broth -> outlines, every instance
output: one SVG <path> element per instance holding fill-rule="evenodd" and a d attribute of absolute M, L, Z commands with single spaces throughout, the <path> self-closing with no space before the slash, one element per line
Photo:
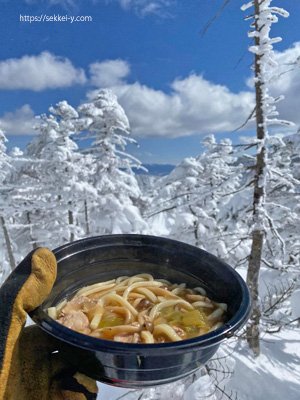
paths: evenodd
<path fill-rule="evenodd" d="M 179 341 L 199 336 L 212 331 L 222 326 L 226 317 L 227 305 L 223 303 L 217 303 L 208 298 L 204 289 L 199 287 L 193 289 L 187 288 L 185 284 L 174 284 L 168 281 L 154 278 L 149 274 L 140 274 L 130 277 L 121 277 L 87 286 L 79 290 L 71 300 L 62 302 L 55 307 L 49 307 L 48 312 L 49 316 L 65 326 L 78 332 L 98 338 L 128 343 L 142 343 L 147 344 Z"/>

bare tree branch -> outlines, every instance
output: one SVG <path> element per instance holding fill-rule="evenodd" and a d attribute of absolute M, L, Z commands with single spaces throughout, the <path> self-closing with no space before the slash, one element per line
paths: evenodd
<path fill-rule="evenodd" d="M 247 118 L 242 125 L 241 125 L 232 131 L 232 133 L 233 133 L 241 129 L 246 126 L 249 121 L 254 117 L 256 109 L 256 107 L 255 105 L 253 109 Z"/>
<path fill-rule="evenodd" d="M 201 37 L 204 37 L 208 30 L 215 21 L 218 17 L 219 18 L 222 13 L 226 7 L 230 2 L 230 0 L 224 0 L 222 4 L 211 19 L 208 21 L 200 32 Z"/>

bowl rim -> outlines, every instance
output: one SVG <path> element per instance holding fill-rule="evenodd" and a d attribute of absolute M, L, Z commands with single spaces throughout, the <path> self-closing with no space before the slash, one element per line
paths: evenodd
<path fill-rule="evenodd" d="M 183 351 L 190 348 L 207 347 L 219 343 L 232 336 L 247 320 L 250 314 L 251 306 L 250 292 L 244 280 L 229 264 L 210 253 L 198 247 L 180 241 L 159 236 L 136 234 L 111 234 L 88 237 L 67 243 L 52 250 L 56 257 L 58 255 L 58 263 L 81 252 L 71 253 L 59 259 L 59 254 L 71 247 L 85 243 L 105 240 L 120 239 L 139 240 L 144 239 L 168 242 L 174 245 L 180 245 L 194 251 L 196 250 L 213 258 L 222 263 L 230 272 L 237 281 L 241 288 L 242 294 L 242 300 L 237 311 L 232 318 L 219 328 L 206 334 L 189 339 L 174 342 L 147 344 L 143 343 L 141 344 L 125 343 L 97 338 L 77 332 L 64 326 L 48 316 L 42 305 L 38 307 L 29 314 L 34 321 L 46 332 L 59 340 L 78 347 L 92 351 L 102 351 L 119 354 L 123 353 L 128 355 L 128 352 L 136 353 L 148 351 L 160 353 L 161 349 L 172 351 Z"/>

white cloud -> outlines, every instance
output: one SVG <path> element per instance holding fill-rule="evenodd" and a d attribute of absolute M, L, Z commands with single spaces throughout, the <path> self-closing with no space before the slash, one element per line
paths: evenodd
<path fill-rule="evenodd" d="M 240 126 L 248 117 L 254 106 L 254 97 L 253 88 L 250 77 L 247 82 L 251 90 L 233 93 L 226 86 L 218 85 L 207 80 L 201 75 L 192 74 L 181 79 L 175 79 L 171 85 L 171 92 L 167 93 L 149 87 L 138 82 L 130 84 L 124 82 L 125 72 L 117 84 L 108 85 L 115 91 L 130 121 L 133 133 L 138 136 L 159 136 L 176 137 L 190 135 L 194 133 L 204 134 L 208 133 L 229 132 Z M 293 46 L 281 52 L 275 52 L 275 58 L 279 65 L 279 76 L 270 85 L 270 93 L 276 97 L 283 94 L 286 98 L 277 104 L 277 108 L 280 118 L 291 121 L 300 126 L 299 98 L 300 88 L 300 42 L 296 42 Z M 254 128 L 249 123 L 246 128 Z"/>
<path fill-rule="evenodd" d="M 274 96 L 284 95 L 285 99 L 277 103 L 277 109 L 279 113 L 279 118 L 290 120 L 300 126 L 300 103 L 299 99 L 300 89 L 300 42 L 295 42 L 293 46 L 281 52 L 275 52 L 275 58 L 279 65 L 279 77 L 272 82 L 270 86 L 270 93 Z"/>
<path fill-rule="evenodd" d="M 253 90 L 243 91 L 236 93 L 229 90 L 226 86 L 216 84 L 195 73 L 183 78 L 177 78 L 171 83 L 169 93 L 154 89 L 139 82 L 129 84 L 126 80 L 130 73 L 130 66 L 126 61 L 118 59 L 92 63 L 89 68 L 90 76 L 90 84 L 97 88 L 109 87 L 114 90 L 129 119 L 134 135 L 141 137 L 152 136 L 177 137 L 195 134 L 202 134 L 224 132 L 230 132 L 240 126 L 248 117 L 254 106 L 254 95 Z M 0 64 L 0 87 L 6 83 L 11 88 L 29 88 L 36 90 L 60 84 L 65 85 L 77 82 L 82 83 L 86 81 L 84 72 L 75 68 L 69 60 L 57 58 L 49 53 L 44 53 L 35 57 L 26 56 L 18 60 L 6 60 Z M 300 66 L 296 62 L 300 54 L 300 41 L 285 51 L 276 53 L 277 61 L 281 63 L 281 76 L 273 82 L 270 88 L 273 95 L 285 94 L 285 100 L 277 104 L 281 119 L 288 119 L 300 124 L 299 102 L 300 84 Z M 5 113 L 0 120 L 1 126 L 9 133 L 32 133 L 33 112 L 28 104 L 13 113 Z M 68 74 L 69 82 L 64 77 L 65 70 L 73 72 Z M 50 66 L 44 63 L 47 58 L 50 62 Z M 49 79 L 46 84 L 45 80 L 48 73 Z M 88 96 L 93 96 L 94 90 Z M 43 68 L 48 71 L 43 73 Z"/>
<path fill-rule="evenodd" d="M 90 65 L 89 69 L 91 77 L 91 85 L 99 87 L 107 87 L 116 86 L 122 84 L 124 78 L 128 76 L 130 72 L 130 68 L 129 64 L 125 61 L 121 60 L 107 60 L 102 62 L 96 62 Z"/>
<path fill-rule="evenodd" d="M 214 133 L 234 130 L 244 122 L 250 113 L 254 105 L 254 96 L 252 92 L 233 93 L 226 86 L 218 85 L 208 81 L 201 75 L 192 74 L 184 79 L 175 79 L 171 85 L 171 92 L 168 94 L 162 91 L 153 89 L 138 82 L 130 85 L 120 81 L 118 85 L 109 85 L 117 95 L 120 103 L 124 108 L 130 122 L 133 133 L 138 137 L 155 136 L 177 137 L 191 135 L 196 133 L 201 134 Z M 88 95 L 90 99 L 94 95 L 95 91 L 91 91 Z"/>
<path fill-rule="evenodd" d="M 161 15 L 161 16 L 165 15 L 165 11 L 164 10 L 170 6 L 174 1 L 170 0 L 117 0 L 120 4 L 122 8 L 126 10 L 131 9 L 132 9 L 139 14 L 143 16 L 149 15 L 152 14 Z"/>
<path fill-rule="evenodd" d="M 31 108 L 27 103 L 20 108 L 12 112 L 7 112 L 3 114 L 0 118 L 0 128 L 4 130 L 6 135 L 25 135 L 34 133 L 33 127 L 36 123 L 33 110 Z"/>
<path fill-rule="evenodd" d="M 274 54 L 274 58 L 278 65 L 278 69 L 274 69 L 274 78 L 268 85 L 270 94 L 275 98 L 279 96 L 283 95 L 284 99 L 277 103 L 276 107 L 279 114 L 278 118 L 291 121 L 300 126 L 299 98 L 300 88 L 300 42 L 295 42 L 291 47 L 281 52 L 275 51 Z M 253 77 L 249 77 L 246 81 L 247 86 L 253 91 L 254 83 Z"/>
<path fill-rule="evenodd" d="M 18 59 L 14 58 L 0 61 L 0 89 L 5 89 L 9 90 L 18 89 L 24 89 L 38 91 L 46 89 L 51 89 L 71 86 L 75 84 L 84 84 L 86 81 L 84 70 L 76 68 L 72 65 L 71 61 L 66 58 L 56 56 L 46 51 L 36 56 L 26 55 Z"/>
<path fill-rule="evenodd" d="M 90 2 L 95 3 L 99 3 L 105 5 L 111 2 L 118 2 L 122 9 L 127 10 L 132 10 L 141 16 L 145 16 L 153 14 L 163 16 L 168 15 L 165 11 L 175 0 L 89 0 Z M 66 9 L 72 9 L 79 8 L 81 3 L 84 3 L 79 0 L 23 0 L 28 4 L 33 5 L 31 4 L 44 3 L 50 6 L 60 6 Z"/>
<path fill-rule="evenodd" d="M 173 91 L 169 94 L 149 88 L 138 83 L 124 87 L 119 90 L 119 101 L 124 107 L 133 128 L 133 132 L 141 136 L 155 135 L 172 137 L 185 136 L 197 133 L 202 134 L 232 131 L 242 124 L 249 114 L 253 105 L 253 95 L 248 92 L 232 93 L 225 86 L 217 85 L 206 80 L 201 76 L 193 74 L 186 78 L 174 81 L 171 86 Z"/>

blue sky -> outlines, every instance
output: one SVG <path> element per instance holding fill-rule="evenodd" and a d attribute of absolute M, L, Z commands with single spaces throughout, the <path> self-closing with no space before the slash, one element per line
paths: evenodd
<path fill-rule="evenodd" d="M 176 163 L 186 156 L 194 156 L 201 151 L 200 140 L 205 134 L 214 133 L 220 137 L 231 137 L 236 143 L 241 135 L 252 133 L 251 126 L 244 132 L 232 134 L 233 130 L 243 122 L 253 107 L 253 92 L 249 84 L 252 56 L 247 50 L 250 43 L 247 34 L 249 22 L 242 19 L 246 15 L 239 9 L 243 2 L 231 0 L 220 16 L 202 37 L 201 32 L 206 23 L 217 11 L 222 4 L 223 0 L 47 0 L 20 0 L 16 2 L 0 0 L 1 13 L 0 22 L 1 57 L 0 62 L 0 126 L 4 129 L 9 140 L 9 148 L 16 145 L 22 147 L 31 139 L 33 116 L 45 112 L 50 106 L 65 98 L 71 105 L 76 106 L 90 98 L 95 90 L 102 87 L 109 87 L 115 91 L 129 118 L 132 128 L 132 133 L 140 145 L 134 152 L 143 162 Z M 300 2 L 293 0 L 273 0 L 274 5 L 282 6 L 290 12 L 290 17 L 273 25 L 272 36 L 281 36 L 284 40 L 276 46 L 278 61 L 283 62 L 288 70 L 290 65 L 300 54 Z M 271 88 L 275 94 L 283 92 L 286 98 L 279 107 L 282 117 L 300 123 L 297 101 L 300 88 L 299 68 L 283 75 Z M 92 22 L 41 22 L 29 23 L 20 21 L 20 16 L 92 16 Z"/>

